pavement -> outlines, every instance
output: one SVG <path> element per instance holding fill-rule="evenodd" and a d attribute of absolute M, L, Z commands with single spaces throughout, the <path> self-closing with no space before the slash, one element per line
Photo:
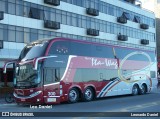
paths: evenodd
<path fill-rule="evenodd" d="M 5 100 L 4 95 L 1 94 L 0 97 L 0 105 L 3 104 L 7 104 L 7 102 Z"/>
<path fill-rule="evenodd" d="M 7 103 L 5 100 L 5 96 L 1 94 L 0 97 L 0 106 L 6 105 L 10 105 L 15 104 L 15 102 L 13 103 Z"/>

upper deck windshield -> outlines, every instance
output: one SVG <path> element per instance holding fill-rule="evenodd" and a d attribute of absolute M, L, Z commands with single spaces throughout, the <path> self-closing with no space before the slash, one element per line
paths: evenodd
<path fill-rule="evenodd" d="M 40 42 L 35 42 L 26 46 L 22 51 L 19 58 L 20 61 L 24 61 L 31 60 L 35 58 L 43 56 L 47 47 L 49 43 L 48 42 L 50 41 L 44 41 Z"/>

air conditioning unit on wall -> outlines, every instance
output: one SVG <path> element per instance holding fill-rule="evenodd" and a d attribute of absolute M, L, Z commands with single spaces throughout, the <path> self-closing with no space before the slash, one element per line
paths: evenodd
<path fill-rule="evenodd" d="M 95 36 L 99 36 L 99 30 L 93 29 L 87 29 L 87 35 Z"/>
<path fill-rule="evenodd" d="M 124 35 L 118 35 L 118 40 L 123 41 L 127 41 L 128 40 L 128 36 Z"/>
<path fill-rule="evenodd" d="M 87 7 L 86 12 L 88 15 L 97 16 L 99 15 L 99 10 L 92 8 L 88 8 Z"/>
<path fill-rule="evenodd" d="M 141 39 L 141 44 L 146 45 L 148 45 L 149 44 L 149 40 L 143 39 Z"/>
<path fill-rule="evenodd" d="M 56 6 L 59 6 L 60 4 L 60 0 L 44 0 L 44 3 Z"/>
<path fill-rule="evenodd" d="M 126 22 L 127 24 L 127 19 L 124 17 L 117 17 L 117 22 L 125 24 Z"/>
<path fill-rule="evenodd" d="M 47 20 L 45 21 L 44 22 L 44 26 L 45 28 L 56 29 L 60 29 L 60 22 L 52 21 Z"/>
<path fill-rule="evenodd" d="M 140 23 L 140 28 L 143 29 L 149 29 L 149 25 L 147 24 L 142 23 L 141 25 Z"/>

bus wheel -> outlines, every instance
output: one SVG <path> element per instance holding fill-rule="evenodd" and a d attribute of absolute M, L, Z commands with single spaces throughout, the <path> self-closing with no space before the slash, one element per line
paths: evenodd
<path fill-rule="evenodd" d="M 94 93 L 92 88 L 88 87 L 88 89 L 87 87 L 84 93 L 84 101 L 89 101 L 93 100 L 94 94 Z"/>
<path fill-rule="evenodd" d="M 132 88 L 132 95 L 137 95 L 139 91 L 139 89 L 137 85 L 134 85 Z"/>
<path fill-rule="evenodd" d="M 147 90 L 145 85 L 143 83 L 141 86 L 140 93 L 141 95 L 146 94 L 146 90 Z"/>
<path fill-rule="evenodd" d="M 74 103 L 78 101 L 79 97 L 79 93 L 77 89 L 76 88 L 72 88 L 69 92 L 68 96 L 68 100 L 70 103 Z"/>

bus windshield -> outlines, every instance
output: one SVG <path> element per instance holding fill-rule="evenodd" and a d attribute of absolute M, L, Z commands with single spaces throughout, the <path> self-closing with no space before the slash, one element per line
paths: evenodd
<path fill-rule="evenodd" d="M 38 57 L 43 56 L 48 45 L 48 42 L 46 41 L 42 42 L 39 42 L 35 43 L 37 42 L 28 45 L 23 49 L 20 55 L 19 59 L 23 61 L 31 60 Z"/>
<path fill-rule="evenodd" d="M 36 85 L 40 83 L 40 65 L 39 63 L 38 70 L 33 70 L 33 65 L 31 64 L 26 64 L 24 65 L 19 65 L 16 70 L 16 86 L 22 86 L 26 87 L 26 86 L 28 87 Z"/>

